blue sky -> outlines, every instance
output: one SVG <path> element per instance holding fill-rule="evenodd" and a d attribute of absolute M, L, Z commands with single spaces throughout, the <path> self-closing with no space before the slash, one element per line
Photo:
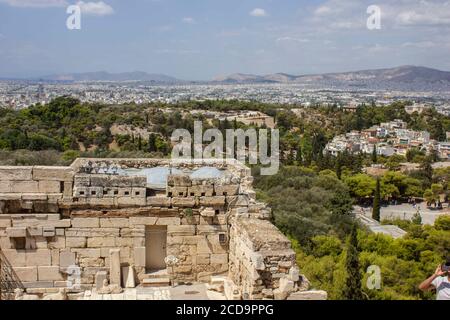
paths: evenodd
<path fill-rule="evenodd" d="M 171 75 L 182 79 L 205 80 L 234 72 L 264 74 L 280 72 L 299 74 L 331 72 L 410 65 L 422 65 L 450 71 L 450 1 L 446 0 L 312 0 L 126 0 L 80 1 L 76 0 L 0 0 L 0 77 L 14 77 L 35 76 L 57 73 L 99 71 L 121 72 L 137 70 Z M 66 6 L 76 3 L 81 6 L 82 30 L 66 29 Z M 381 8 L 381 30 L 367 30 L 367 6 L 375 4 Z"/>

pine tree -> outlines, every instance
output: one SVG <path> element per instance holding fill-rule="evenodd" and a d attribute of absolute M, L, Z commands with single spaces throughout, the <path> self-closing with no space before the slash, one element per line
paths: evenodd
<path fill-rule="evenodd" d="M 148 146 L 148 152 L 153 152 L 157 151 L 156 144 L 156 137 L 153 133 L 149 135 Z"/>
<path fill-rule="evenodd" d="M 375 193 L 373 203 L 373 207 L 372 218 L 377 221 L 380 221 L 380 207 L 381 197 L 380 184 L 380 180 L 381 179 L 377 178 Z"/>
<path fill-rule="evenodd" d="M 357 228 L 355 224 L 352 229 L 351 233 L 347 241 L 347 249 L 346 260 L 345 262 L 347 275 L 346 282 L 345 286 L 343 290 L 343 297 L 348 300 L 363 300 L 363 295 L 361 283 L 361 276 L 359 264 L 358 239 L 357 241 Z"/>

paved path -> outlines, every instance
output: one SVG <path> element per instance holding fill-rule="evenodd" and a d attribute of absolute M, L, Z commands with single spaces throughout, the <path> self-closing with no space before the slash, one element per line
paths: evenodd
<path fill-rule="evenodd" d="M 381 219 L 390 219 L 399 218 L 405 220 L 410 220 L 416 212 L 418 207 L 422 218 L 422 223 L 425 224 L 433 225 L 435 220 L 441 215 L 450 214 L 448 206 L 441 210 L 431 210 L 427 208 L 426 203 L 420 203 L 415 208 L 410 204 L 405 204 L 393 205 L 385 206 L 381 207 Z M 372 207 L 366 207 L 362 208 L 359 206 L 354 206 L 354 210 L 358 213 L 362 213 L 361 210 L 363 208 L 365 216 L 371 217 L 372 213 Z"/>

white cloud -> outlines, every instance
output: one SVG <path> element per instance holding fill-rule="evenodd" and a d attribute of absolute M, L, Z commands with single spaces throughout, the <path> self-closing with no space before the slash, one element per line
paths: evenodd
<path fill-rule="evenodd" d="M 254 17 L 264 17 L 268 16 L 267 12 L 263 9 L 260 8 L 256 8 L 252 10 L 249 14 Z"/>
<path fill-rule="evenodd" d="M 190 24 L 195 24 L 196 22 L 194 18 L 190 17 L 184 17 L 182 20 L 183 23 Z"/>
<path fill-rule="evenodd" d="M 16 7 L 39 7 L 43 8 L 48 7 L 62 7 L 68 5 L 67 1 L 65 0 L 0 0 L 0 3 L 5 3 L 11 6 Z"/>
<path fill-rule="evenodd" d="M 82 14 L 100 16 L 110 15 L 114 13 L 114 9 L 109 5 L 102 1 L 96 2 L 88 2 L 80 1 L 76 3 L 81 9 Z"/>

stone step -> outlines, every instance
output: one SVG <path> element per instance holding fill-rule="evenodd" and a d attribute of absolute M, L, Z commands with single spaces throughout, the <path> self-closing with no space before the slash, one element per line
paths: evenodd
<path fill-rule="evenodd" d="M 143 279 L 142 284 L 143 287 L 155 287 L 170 286 L 170 279 L 168 278 L 146 278 L 148 279 Z"/>
<path fill-rule="evenodd" d="M 147 279 L 164 278 L 168 278 L 169 276 L 167 269 L 161 269 L 163 270 L 150 271 L 143 275 L 143 279 Z"/>

